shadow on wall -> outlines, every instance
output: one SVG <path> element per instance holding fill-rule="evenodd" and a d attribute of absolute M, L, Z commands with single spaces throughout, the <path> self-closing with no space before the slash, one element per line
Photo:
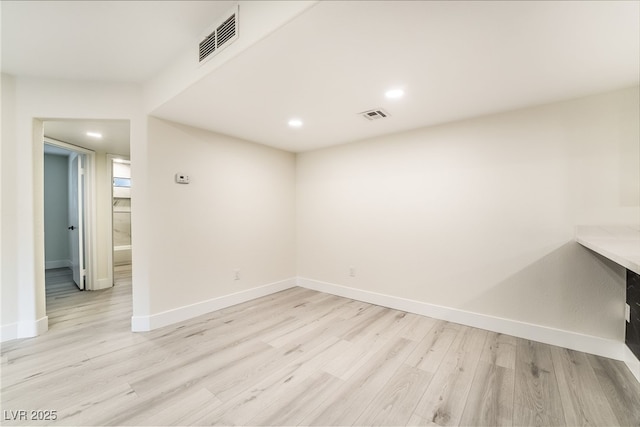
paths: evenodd
<path fill-rule="evenodd" d="M 624 340 L 625 269 L 613 262 L 585 248 L 574 241 L 570 241 L 500 282 L 478 297 L 467 302 L 462 308 L 510 319 L 516 318 L 522 321 L 560 329 L 564 329 L 615 340 Z M 542 306 L 538 301 L 551 301 Z M 511 301 L 505 305 L 503 301 Z"/>

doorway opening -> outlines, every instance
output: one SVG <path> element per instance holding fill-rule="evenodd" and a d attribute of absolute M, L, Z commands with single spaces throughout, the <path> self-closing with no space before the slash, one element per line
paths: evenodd
<path fill-rule="evenodd" d="M 66 120 L 43 120 L 44 150 L 44 285 L 45 309 L 51 326 L 59 327 L 73 323 L 68 320 L 72 317 L 83 322 L 93 319 L 99 321 L 98 313 L 103 312 L 113 305 L 111 294 L 118 295 L 119 305 L 130 311 L 132 295 L 131 290 L 131 265 L 130 256 L 126 269 L 114 275 L 114 239 L 120 240 L 116 234 L 121 227 L 114 227 L 114 218 L 117 222 L 119 213 L 114 217 L 113 176 L 113 158 L 119 158 L 128 163 L 130 134 L 129 120 Z M 130 224 L 127 232 L 130 255 L 131 237 Z M 90 310 L 79 309 L 91 305 L 96 308 Z M 129 195 L 128 214 L 130 219 L 131 212 Z M 124 283 L 117 292 L 112 288 Z M 106 305 L 99 309 L 100 300 Z M 119 202 L 118 211 L 124 210 Z"/>
<path fill-rule="evenodd" d="M 111 160 L 112 202 L 112 238 L 113 242 L 112 255 L 113 274 L 114 280 L 131 274 L 132 263 L 131 248 L 131 164 L 129 160 L 120 157 L 110 156 Z"/>
<path fill-rule="evenodd" d="M 91 289 L 93 264 L 88 262 L 89 242 L 92 235 L 91 230 L 92 222 L 87 212 L 88 208 L 86 201 L 90 201 L 87 182 L 92 179 L 94 159 L 91 151 L 45 137 L 44 154 L 44 216 L 45 238 L 45 263 L 46 277 L 57 276 L 64 277 L 69 273 L 72 280 L 79 290 Z"/>

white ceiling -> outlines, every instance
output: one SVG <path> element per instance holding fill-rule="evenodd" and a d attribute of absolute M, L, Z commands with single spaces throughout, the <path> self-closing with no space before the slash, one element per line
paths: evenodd
<path fill-rule="evenodd" d="M 292 151 L 305 151 L 380 135 L 635 85 L 640 82 L 640 1 L 599 2 L 593 1 L 552 2 L 322 1 L 239 54 L 151 113 L 160 117 Z M 144 82 L 170 64 L 172 58 L 193 48 L 192 43 L 233 2 L 2 2 L 3 71 L 11 73 L 97 80 Z M 391 118 L 370 122 L 356 114 L 371 108 L 384 108 L 391 114 Z M 385 89 L 398 86 L 405 88 L 406 97 L 392 101 L 384 98 Z M 295 115 L 305 122 L 301 129 L 289 129 L 286 121 Z M 150 42 L 155 37 L 167 46 L 155 49 Z M 35 32 L 24 22 L 38 22 Z M 241 4 L 239 19 L 243 19 Z"/>
<path fill-rule="evenodd" d="M 236 2 L 230 1 L 8 1 L 1 2 L 2 14 L 2 71 L 10 74 L 98 81 L 129 82 L 143 82 L 152 77 L 167 65 L 213 21 Z"/>
<path fill-rule="evenodd" d="M 322 2 L 241 54 L 155 111 L 158 116 L 293 151 L 304 151 L 379 135 L 583 95 L 639 83 L 639 2 L 420 2 L 346 1 L 342 2 Z M 361 111 L 383 107 L 391 114 L 391 118 L 371 122 L 357 115 Z M 384 98 L 384 92 L 395 85 L 404 87 L 407 95 L 401 100 L 390 101 Z M 286 124 L 293 115 L 306 122 L 301 129 L 289 129 Z"/>
<path fill-rule="evenodd" d="M 130 124 L 128 120 L 48 120 L 43 122 L 44 134 L 46 137 L 80 147 L 86 148 L 98 152 L 103 152 L 120 155 L 128 157 L 130 152 Z M 103 138 L 96 138 L 87 135 L 87 132 L 99 133 Z"/>

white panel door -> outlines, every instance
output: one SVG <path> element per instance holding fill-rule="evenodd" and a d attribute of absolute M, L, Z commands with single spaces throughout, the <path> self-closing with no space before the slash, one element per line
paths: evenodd
<path fill-rule="evenodd" d="M 71 260 L 73 275 L 73 280 L 80 290 L 85 290 L 85 285 L 84 251 L 83 222 L 83 206 L 84 174 L 83 163 L 84 155 L 78 154 L 74 154 L 70 157 L 69 178 L 69 225 L 71 252 Z"/>

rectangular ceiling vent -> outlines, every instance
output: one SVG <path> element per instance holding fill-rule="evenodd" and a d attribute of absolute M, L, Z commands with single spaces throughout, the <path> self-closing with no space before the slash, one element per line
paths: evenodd
<path fill-rule="evenodd" d="M 236 5 L 230 13 L 219 23 L 213 26 L 213 30 L 210 28 L 199 44 L 199 63 L 202 64 L 205 60 L 209 59 L 217 53 L 224 47 L 229 45 L 238 38 L 238 6 Z"/>
<path fill-rule="evenodd" d="M 360 115 L 370 121 L 386 118 L 390 116 L 389 113 L 382 109 L 373 109 L 375 110 L 370 110 L 359 113 Z"/>

